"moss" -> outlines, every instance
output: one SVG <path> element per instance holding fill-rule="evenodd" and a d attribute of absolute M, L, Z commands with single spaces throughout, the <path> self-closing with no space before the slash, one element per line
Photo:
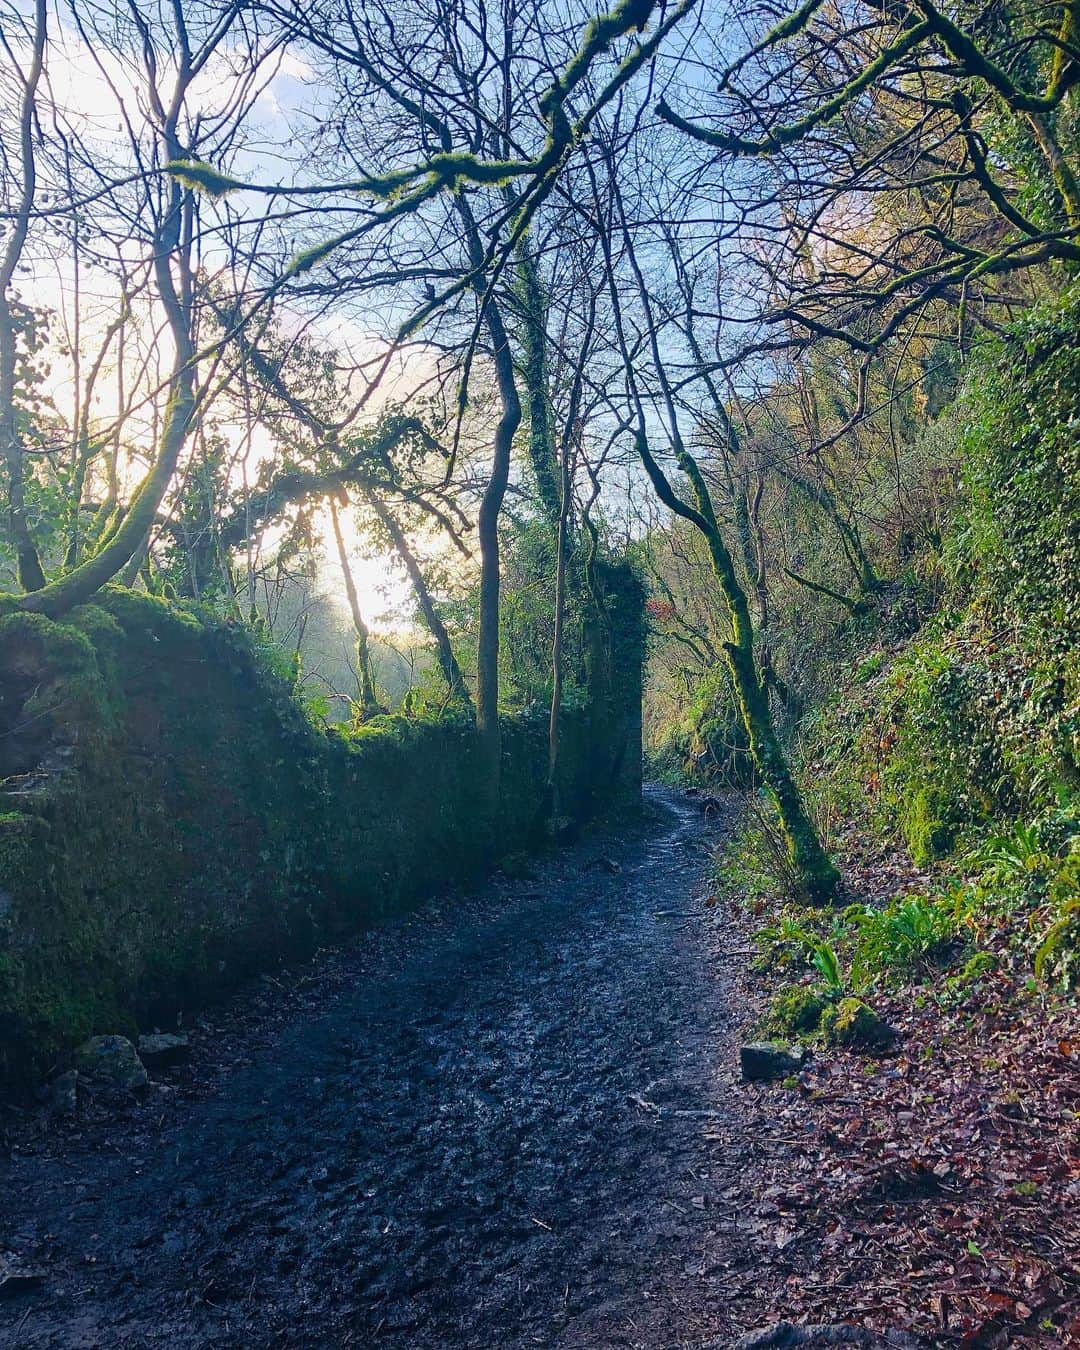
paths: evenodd
<path fill-rule="evenodd" d="M 970 956 L 959 973 L 957 979 L 966 984 L 975 983 L 998 968 L 999 959 L 993 952 L 979 951 Z"/>
<path fill-rule="evenodd" d="M 509 718 L 504 724 L 503 790 L 494 832 L 484 818 L 480 759 L 470 719 L 378 717 L 352 734 L 326 733 L 311 724 L 268 654 L 239 627 L 153 597 L 109 588 L 61 625 L 27 613 L 0 618 L 0 779 L 16 773 L 34 785 L 0 815 L 0 1095 L 29 1082 L 68 1047 L 94 1033 L 125 1032 L 196 1009 L 253 973 L 308 954 L 319 945 L 400 912 L 433 888 L 470 877 L 501 852 L 520 851 L 532 843 L 546 784 L 546 730 L 543 718 Z M 607 706 L 567 710 L 560 807 L 574 817 L 589 813 L 611 790 L 612 745 L 632 716 L 621 703 L 637 704 L 632 672 L 600 688 Z"/>
<path fill-rule="evenodd" d="M 912 859 L 919 866 L 923 866 L 949 853 L 955 841 L 956 829 L 950 817 L 953 809 L 949 794 L 937 787 L 925 787 L 916 791 L 902 814 L 901 823 L 902 831 Z"/>
<path fill-rule="evenodd" d="M 782 989 L 774 999 L 764 1023 L 764 1028 L 769 1034 L 792 1037 L 808 1035 L 816 1030 L 827 1007 L 826 1000 L 805 987 L 794 985 Z"/>
<path fill-rule="evenodd" d="M 820 1031 L 827 1044 L 848 1048 L 875 1050 L 888 1048 L 895 1039 L 895 1032 L 867 1005 L 855 997 L 849 997 L 826 1009 L 820 1021 Z"/>

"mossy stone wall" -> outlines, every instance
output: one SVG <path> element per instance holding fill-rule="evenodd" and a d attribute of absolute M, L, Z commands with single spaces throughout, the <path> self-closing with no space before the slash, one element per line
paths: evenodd
<path fill-rule="evenodd" d="M 379 718 L 351 737 L 315 728 L 242 631 L 148 597 L 116 588 L 59 624 L 23 613 L 0 618 L 0 1094 L 16 1093 L 39 1077 L 66 1049 L 92 1033 L 134 1030 L 191 1013 L 248 976 L 392 915 L 442 884 L 474 875 L 495 858 L 527 847 L 536 837 L 547 771 L 546 717 L 506 718 L 498 821 L 484 821 L 475 732 L 469 722 Z M 640 653 L 618 652 L 618 679 L 601 681 L 603 706 L 566 712 L 560 808 L 581 819 L 620 792 L 632 792 L 640 767 Z"/>

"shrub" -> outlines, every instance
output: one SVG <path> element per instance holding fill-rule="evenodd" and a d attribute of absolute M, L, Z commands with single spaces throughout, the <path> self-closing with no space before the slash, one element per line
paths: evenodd
<path fill-rule="evenodd" d="M 908 973 L 916 970 L 943 954 L 957 936 L 958 924 L 954 910 L 942 901 L 914 897 L 895 901 L 882 910 L 865 910 L 860 920 L 855 953 L 855 965 L 861 981 L 869 979 L 880 973 Z"/>

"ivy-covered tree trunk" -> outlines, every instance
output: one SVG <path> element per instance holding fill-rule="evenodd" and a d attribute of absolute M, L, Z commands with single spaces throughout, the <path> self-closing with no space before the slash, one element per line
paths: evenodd
<path fill-rule="evenodd" d="M 564 637 L 566 613 L 569 520 L 571 500 L 570 446 L 566 445 L 562 459 L 560 503 L 558 522 L 556 580 L 554 602 L 554 632 L 552 648 L 552 694 L 549 717 L 548 750 L 548 803 L 552 816 L 558 813 L 558 778 L 564 670 Z"/>
<path fill-rule="evenodd" d="M 545 295 L 527 235 L 520 241 L 517 251 L 518 296 L 522 311 L 520 339 L 523 356 L 523 372 L 528 413 L 529 455 L 537 491 L 545 518 L 555 527 L 560 515 L 561 502 L 557 473 L 553 411 L 549 388 Z"/>
<path fill-rule="evenodd" d="M 766 685 L 760 676 L 754 654 L 754 634 L 746 593 L 738 581 L 733 559 L 722 538 L 704 478 L 692 456 L 683 449 L 678 462 L 690 480 L 694 492 L 699 524 L 708 545 L 713 568 L 725 600 L 731 620 L 732 640 L 724 646 L 735 695 L 756 770 L 776 807 L 791 864 L 808 898 L 817 903 L 830 900 L 841 877 L 823 849 L 776 734 Z"/>
<path fill-rule="evenodd" d="M 498 714 L 500 566 L 498 522 L 509 479 L 513 439 L 521 420 L 521 407 L 516 388 L 508 336 L 493 301 L 489 300 L 487 319 L 503 412 L 495 430 L 491 471 L 478 514 L 477 535 L 481 561 L 478 646 L 477 651 L 477 721 L 489 790 L 493 802 L 498 800 L 501 743 Z"/>
<path fill-rule="evenodd" d="M 477 536 L 481 562 L 477 672 L 476 714 L 489 808 L 493 819 L 498 801 L 501 760 L 501 738 L 499 720 L 500 562 L 498 524 L 509 480 L 513 440 L 521 422 L 522 412 L 509 337 L 496 299 L 479 280 L 485 264 L 485 253 L 479 231 L 466 197 L 457 198 L 457 210 L 465 228 L 470 263 L 476 275 L 475 289 L 478 293 L 489 338 L 502 414 L 495 429 L 491 469 L 478 513 Z"/>
<path fill-rule="evenodd" d="M 623 242 L 645 314 L 652 361 L 668 418 L 670 435 L 678 468 L 688 477 L 693 493 L 693 507 L 677 494 L 650 449 L 643 406 L 623 326 L 618 293 L 614 285 L 610 249 L 605 245 L 616 333 L 635 410 L 636 423 L 635 444 L 638 456 L 663 505 L 695 526 L 704 537 L 731 623 L 731 640 L 724 649 L 740 716 L 749 741 L 751 756 L 760 779 L 775 804 L 792 868 L 805 895 L 816 903 L 829 900 L 835 892 L 841 878 L 823 848 L 776 735 L 766 685 L 759 672 L 754 650 L 754 631 L 746 591 L 739 581 L 732 556 L 723 540 L 706 480 L 682 438 L 674 397 L 661 355 L 650 295 L 636 257 L 630 233 L 622 217 Z M 616 191 L 615 200 L 621 214 L 621 202 Z"/>

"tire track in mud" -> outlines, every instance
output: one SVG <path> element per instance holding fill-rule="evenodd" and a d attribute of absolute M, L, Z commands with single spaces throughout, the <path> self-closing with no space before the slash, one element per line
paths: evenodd
<path fill-rule="evenodd" d="M 45 1272 L 44 1288 L 0 1303 L 0 1344 L 21 1347 L 236 1346 L 561 1347 L 697 1345 L 726 1328 L 726 1281 L 740 1265 L 736 1204 L 718 1199 L 717 1143 L 731 1111 L 733 1009 L 718 954 L 721 935 L 700 904 L 721 823 L 704 821 L 699 805 L 659 788 L 648 788 L 642 821 L 601 832 L 535 863 L 524 879 L 499 875 L 473 894 L 432 900 L 394 928 L 378 930 L 310 967 L 290 1001 L 276 998 L 270 984 L 256 1002 L 207 1029 L 174 1097 L 29 1142 L 4 1163 L 0 1246 Z"/>

